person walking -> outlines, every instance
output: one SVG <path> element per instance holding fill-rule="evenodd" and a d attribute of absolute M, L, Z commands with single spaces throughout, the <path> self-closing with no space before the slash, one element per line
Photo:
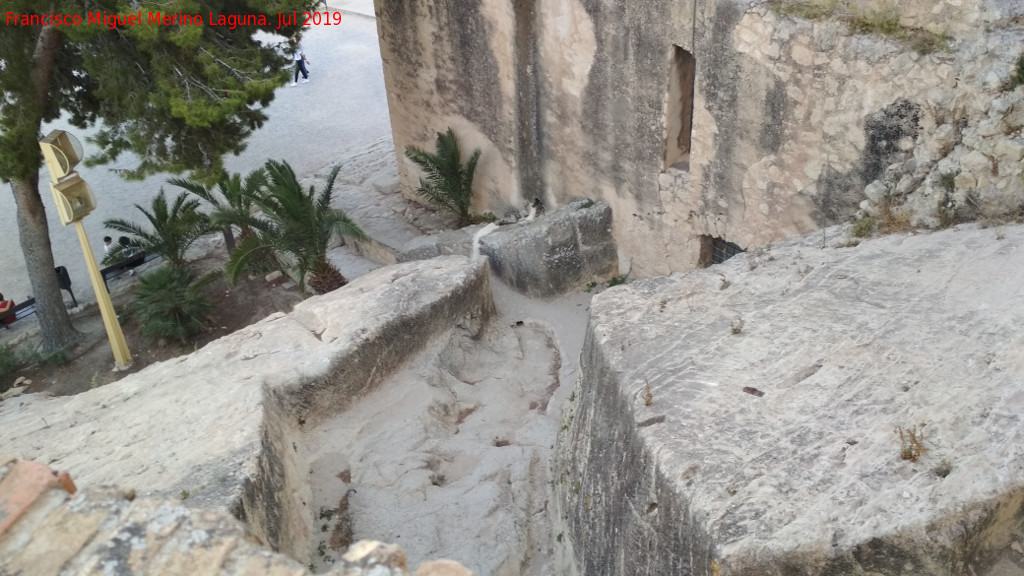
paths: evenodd
<path fill-rule="evenodd" d="M 304 53 L 301 44 L 294 36 L 291 40 L 291 44 L 294 55 L 295 66 L 294 79 L 290 86 L 297 86 L 300 71 L 303 77 L 302 83 L 308 83 L 308 71 L 306 66 L 309 62 Z"/>

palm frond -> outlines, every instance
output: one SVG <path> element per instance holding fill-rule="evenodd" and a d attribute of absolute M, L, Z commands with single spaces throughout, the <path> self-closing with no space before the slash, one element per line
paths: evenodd
<path fill-rule="evenodd" d="M 429 202 L 439 208 L 451 211 L 458 215 L 461 224 L 468 223 L 472 200 L 472 182 L 481 152 L 477 150 L 473 152 L 467 162 L 463 164 L 457 138 L 450 127 L 445 133 L 438 133 L 435 145 L 436 153 L 431 153 L 414 146 L 407 146 L 405 153 L 410 160 L 420 167 L 424 174 L 417 192 Z"/>

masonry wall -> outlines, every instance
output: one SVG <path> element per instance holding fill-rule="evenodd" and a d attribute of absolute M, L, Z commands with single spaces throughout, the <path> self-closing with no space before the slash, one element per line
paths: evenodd
<path fill-rule="evenodd" d="M 663 275 L 697 266 L 702 236 L 715 236 L 749 249 L 850 219 L 865 199 L 864 188 L 894 166 L 926 175 L 943 156 L 917 150 L 930 146 L 928 132 L 948 123 L 959 110 L 968 124 L 984 115 L 975 103 L 992 101 L 1018 52 L 992 45 L 980 32 L 1008 27 L 1022 7 L 1012 0 L 882 1 L 857 4 L 864 11 L 890 9 L 899 14 L 901 25 L 949 35 L 951 50 L 921 55 L 902 42 L 875 35 L 854 35 L 838 19 L 811 21 L 775 14 L 762 2 L 678 0 L 414 0 L 392 4 L 377 0 L 378 23 L 403 191 L 412 196 L 419 175 L 400 154 L 409 143 L 432 148 L 434 132 L 451 126 L 468 146 L 484 149 L 477 182 L 481 210 L 503 211 L 538 197 L 551 208 L 578 196 L 604 199 L 612 208 L 621 270 L 635 276 Z M 680 89 L 671 85 L 673 58 L 678 49 L 693 55 L 695 67 L 689 158 L 674 167 L 665 166 L 666 140 L 676 139 L 680 119 L 672 117 Z"/>

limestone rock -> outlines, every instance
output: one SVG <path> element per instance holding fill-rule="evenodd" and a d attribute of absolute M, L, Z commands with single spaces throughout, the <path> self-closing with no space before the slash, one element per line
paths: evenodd
<path fill-rule="evenodd" d="M 1018 407 L 1023 406 L 1024 311 L 1017 301 L 1024 268 L 1024 226 L 1003 227 L 999 232 L 965 225 L 962 230 L 881 237 L 850 248 L 821 248 L 821 233 L 775 244 L 755 269 L 746 253 L 709 269 L 637 282 L 595 296 L 576 394 L 558 449 L 556 494 L 580 574 L 698 574 L 759 575 L 798 572 L 811 575 L 906 574 L 939 576 L 1013 574 L 995 568 L 1019 565 L 1020 556 L 1009 548 L 1024 530 L 1024 424 Z"/>
<path fill-rule="evenodd" d="M 0 394 L 0 400 L 7 400 L 21 395 L 27 390 L 27 386 L 14 386 L 2 394 Z"/>
<path fill-rule="evenodd" d="M 582 286 L 589 282 L 603 280 L 613 275 L 617 269 L 615 244 L 611 232 L 611 209 L 603 202 L 584 200 L 574 202 L 530 221 L 500 227 L 480 240 L 480 253 L 489 257 L 492 269 L 500 279 L 520 292 L 534 296 L 554 296 Z"/>
<path fill-rule="evenodd" d="M 446 231 L 439 234 L 420 236 L 406 243 L 397 254 L 397 261 L 404 262 L 426 259 L 444 255 L 458 255 L 467 256 L 471 255 L 473 235 L 483 226 L 475 225 L 454 230 Z"/>
<path fill-rule="evenodd" d="M 4 573 L 55 576 L 59 574 L 151 574 L 155 576 L 194 576 L 200 574 L 222 574 L 226 576 L 305 576 L 308 572 L 294 560 L 261 548 L 250 540 L 243 525 L 228 513 L 194 510 L 174 501 L 151 498 L 125 498 L 120 491 L 110 488 L 88 488 L 72 496 L 57 485 L 55 472 L 38 463 L 0 458 L 0 511 L 4 520 L 0 524 L 0 565 Z M 352 546 L 328 576 L 408 576 L 405 557 L 401 547 L 378 542 L 362 541 Z M 456 562 L 442 561 L 423 565 L 419 573 L 441 576 L 473 576 L 470 572 Z"/>
<path fill-rule="evenodd" d="M 152 365 L 115 383 L 71 397 L 48 398 L 29 394 L 0 403 L 4 450 L 31 459 L 59 463 L 83 485 L 113 484 L 138 493 L 176 499 L 188 505 L 230 512 L 245 519 L 253 535 L 263 543 L 298 557 L 306 556 L 313 515 L 304 448 L 294 440 L 303 426 L 310 426 L 380 382 L 393 369 L 439 334 L 459 325 L 471 334 L 480 329 L 493 311 L 485 263 L 461 257 L 444 257 L 379 269 L 338 290 L 300 302 L 291 314 L 278 314 L 215 341 L 191 355 Z"/>

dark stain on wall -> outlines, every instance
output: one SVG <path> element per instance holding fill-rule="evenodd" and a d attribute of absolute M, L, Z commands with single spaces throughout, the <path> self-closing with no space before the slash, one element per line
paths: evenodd
<path fill-rule="evenodd" d="M 437 87 L 444 102 L 477 126 L 504 152 L 509 152 L 507 138 L 502 137 L 509 129 L 503 122 L 503 117 L 495 112 L 502 110 L 503 106 L 499 76 L 499 67 L 489 41 L 491 32 L 490 25 L 480 12 L 480 0 L 436 3 L 439 24 L 435 38 L 436 58 L 434 66 L 438 71 Z"/>
<path fill-rule="evenodd" d="M 588 168 L 601 180 L 612 185 L 620 197 L 633 196 L 644 213 L 636 216 L 642 220 L 646 213 L 658 210 L 661 202 L 657 177 L 661 170 L 665 144 L 664 123 L 664 99 L 667 92 L 673 45 L 683 45 L 689 51 L 692 32 L 688 22 L 677 22 L 665 16 L 678 9 L 677 3 L 670 0 L 582 0 L 582 4 L 593 24 L 597 47 L 586 88 L 581 97 L 585 142 L 579 143 Z"/>
<path fill-rule="evenodd" d="M 539 109 L 541 97 L 538 79 L 538 68 L 535 0 L 514 0 L 515 20 L 515 63 L 517 86 L 517 162 L 520 172 L 520 193 L 528 203 L 535 199 L 544 200 L 544 189 L 541 152 L 542 148 L 542 127 Z"/>
<path fill-rule="evenodd" d="M 916 138 L 919 131 L 920 105 L 901 97 L 885 108 L 870 115 L 865 120 L 865 130 L 866 143 L 862 159 L 862 169 L 863 181 L 865 185 L 877 179 L 888 165 L 903 159 L 898 146 L 900 140 L 906 137 Z"/>
<path fill-rule="evenodd" d="M 772 77 L 771 84 L 765 95 L 764 107 L 765 111 L 764 115 L 765 121 L 761 128 L 759 143 L 760 147 L 768 153 L 774 154 L 779 152 L 782 142 L 783 125 L 788 107 L 788 98 L 785 86 L 778 78 Z"/>
<path fill-rule="evenodd" d="M 863 194 L 855 191 L 864 189 L 862 181 L 856 173 L 840 172 L 827 165 L 822 172 L 817 183 L 818 192 L 814 199 L 816 210 L 812 217 L 821 227 L 836 224 L 852 218 L 859 208 L 859 203 L 863 198 Z"/>
<path fill-rule="evenodd" d="M 704 180 L 706 188 L 701 191 L 705 206 L 716 206 L 715 198 L 723 196 L 728 197 L 741 189 L 741 175 L 733 165 L 740 128 L 738 124 L 739 94 L 742 67 L 740 61 L 741 55 L 735 52 L 732 41 L 732 31 L 743 15 L 742 7 L 729 2 L 722 2 L 717 4 L 711 16 L 711 27 L 698 28 L 699 34 L 704 37 L 698 43 L 697 69 L 698 89 L 702 87 L 705 103 L 718 128 L 711 162 L 705 169 Z"/>

